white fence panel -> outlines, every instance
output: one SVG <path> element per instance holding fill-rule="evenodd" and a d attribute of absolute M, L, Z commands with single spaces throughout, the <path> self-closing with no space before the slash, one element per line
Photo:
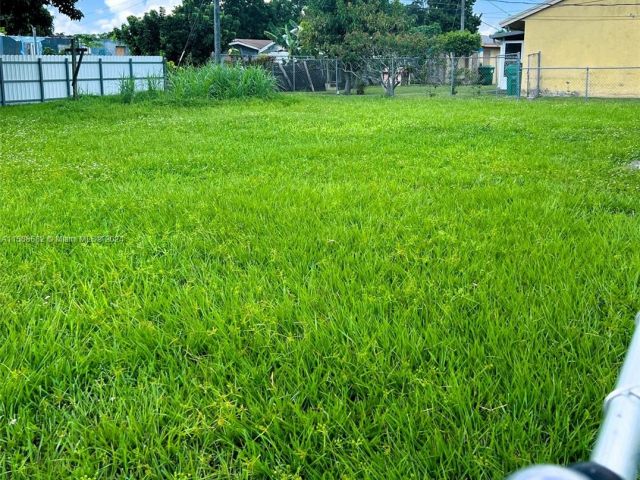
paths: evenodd
<path fill-rule="evenodd" d="M 58 55 L 44 56 L 0 55 L 0 105 L 38 102 L 72 96 L 72 56 Z M 135 79 L 136 89 L 141 90 L 147 89 L 150 81 L 157 88 L 162 89 L 164 85 L 163 79 L 165 74 L 164 59 L 159 56 L 89 56 L 84 56 L 78 72 L 78 90 L 80 94 L 95 95 L 110 95 L 118 93 L 123 79 L 131 78 Z"/>

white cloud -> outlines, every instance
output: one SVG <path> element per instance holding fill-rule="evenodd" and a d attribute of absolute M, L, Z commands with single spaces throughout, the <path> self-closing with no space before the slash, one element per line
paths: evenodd
<path fill-rule="evenodd" d="M 146 0 L 131 4 L 132 0 L 104 0 L 107 7 L 110 13 L 96 23 L 102 31 L 108 31 L 125 23 L 127 18 L 132 15 L 139 16 L 152 9 L 156 10 L 162 7 L 169 11 L 174 7 L 181 3 L 182 0 Z"/>
<path fill-rule="evenodd" d="M 158 9 L 163 6 L 168 12 L 183 1 L 181 0 L 104 0 L 105 7 L 91 12 L 85 12 L 86 16 L 80 21 L 72 21 L 67 17 L 58 13 L 57 10 L 51 10 L 54 16 L 54 31 L 57 33 L 74 34 L 83 33 L 98 33 L 111 31 L 114 27 L 119 27 L 126 22 L 127 17 L 132 15 L 139 16 L 152 9 Z"/>

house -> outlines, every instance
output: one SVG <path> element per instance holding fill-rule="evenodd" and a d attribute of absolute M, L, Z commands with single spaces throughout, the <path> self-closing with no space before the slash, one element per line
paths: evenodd
<path fill-rule="evenodd" d="M 640 96 L 640 70 L 621 67 L 640 67 L 640 3 L 615 0 L 602 0 L 588 2 L 571 0 L 548 0 L 502 21 L 500 25 L 507 30 L 493 35 L 493 39 L 500 41 L 503 63 L 499 68 L 502 74 L 505 67 L 515 56 L 519 57 L 529 81 L 536 84 L 538 92 L 549 94 L 565 94 L 580 95 L 591 92 L 598 96 Z M 504 75 L 500 77 L 504 84 Z M 536 75 L 531 75 L 534 68 Z"/>
<path fill-rule="evenodd" d="M 495 65 L 496 59 L 500 54 L 501 45 L 495 39 L 490 36 L 486 35 L 481 35 L 481 47 L 478 53 L 480 63 L 484 65 Z"/>
<path fill-rule="evenodd" d="M 0 55 L 31 55 L 64 54 L 65 50 L 70 48 L 71 41 L 70 37 L 56 36 L 47 37 L 19 36 L 14 36 L 0 35 Z M 128 55 L 128 48 L 116 41 L 107 39 L 93 41 L 88 48 L 87 54 L 104 56 L 115 55 Z"/>
<path fill-rule="evenodd" d="M 279 57 L 283 52 L 286 53 L 286 50 L 271 40 L 267 39 L 235 39 L 229 43 L 229 48 L 238 51 L 240 56 L 244 58 L 251 58 L 260 55 L 266 55 Z"/>

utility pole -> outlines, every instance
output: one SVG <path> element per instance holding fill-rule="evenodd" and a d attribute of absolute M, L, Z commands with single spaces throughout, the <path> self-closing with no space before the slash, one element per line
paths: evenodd
<path fill-rule="evenodd" d="M 465 13 L 466 15 L 465 8 L 465 0 L 461 0 L 460 8 L 461 8 L 460 26 L 460 30 L 463 31 L 465 30 Z"/>
<path fill-rule="evenodd" d="M 221 62 L 221 38 L 220 5 L 220 0 L 214 0 L 214 49 L 215 63 L 219 65 Z"/>
<path fill-rule="evenodd" d="M 32 28 L 33 46 L 33 50 L 32 54 L 34 55 L 38 55 L 37 39 L 37 35 L 36 28 L 35 26 L 30 27 Z"/>

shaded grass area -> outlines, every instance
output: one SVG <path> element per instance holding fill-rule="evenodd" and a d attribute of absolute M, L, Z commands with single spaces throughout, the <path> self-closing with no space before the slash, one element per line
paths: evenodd
<path fill-rule="evenodd" d="M 267 102 L 230 102 L 190 108 L 90 100 L 2 109 L 0 137 L 0 372 L 0 474 L 15 478 L 458 478 L 492 479 L 531 462 L 568 462 L 586 458 L 599 421 L 602 398 L 611 389 L 630 334 L 640 288 L 639 173 L 624 166 L 640 156 L 638 102 L 522 101 L 310 96 L 294 95 Z M 16 236 L 122 236 L 116 243 L 18 243 Z"/>

